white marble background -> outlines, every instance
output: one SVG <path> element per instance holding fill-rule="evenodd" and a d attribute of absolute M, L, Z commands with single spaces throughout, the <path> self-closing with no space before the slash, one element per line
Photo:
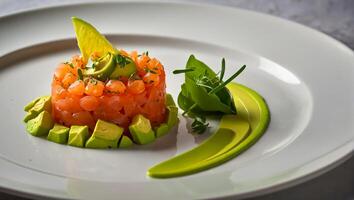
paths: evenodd
<path fill-rule="evenodd" d="M 190 0 L 193 2 L 215 4 L 233 7 L 237 7 L 266 13 L 295 21 L 321 31 L 339 40 L 354 50 L 354 0 Z M 353 157 L 336 168 L 312 180 L 294 187 L 273 193 L 250 199 L 251 200 L 308 200 L 354 200 L 354 155 Z M 67 4 L 84 2 L 84 0 L 0 0 L 0 16 L 35 8 L 52 6 L 62 4 Z M 0 200 L 25 200 L 26 198 L 5 194 L 0 192 Z M 88 0 L 88 2 L 93 2 L 99 0 Z M 178 0 L 182 2 L 188 0 Z"/>

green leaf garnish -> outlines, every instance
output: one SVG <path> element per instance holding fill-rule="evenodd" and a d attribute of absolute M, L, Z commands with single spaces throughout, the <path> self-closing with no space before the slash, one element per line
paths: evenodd
<path fill-rule="evenodd" d="M 203 133 L 208 127 L 209 125 L 210 124 L 206 122 L 206 118 L 202 116 L 196 116 L 194 119 L 193 123 L 192 121 L 191 127 L 193 131 L 194 132 L 199 134 Z"/>
<path fill-rule="evenodd" d="M 193 69 L 177 69 L 179 70 L 175 70 L 174 69 L 173 74 L 179 74 L 188 72 L 193 71 L 195 70 Z"/>
<path fill-rule="evenodd" d="M 79 80 L 83 80 L 83 73 L 81 69 L 78 69 L 77 72 L 78 72 L 78 76 Z"/>
<path fill-rule="evenodd" d="M 64 64 L 68 65 L 72 68 L 74 68 L 73 64 L 70 62 L 64 62 Z"/>
<path fill-rule="evenodd" d="M 118 53 L 115 57 L 116 63 L 118 63 L 121 68 L 123 68 L 128 64 L 132 62 L 126 57 L 119 54 Z"/>
<path fill-rule="evenodd" d="M 225 86 L 233 80 L 240 74 L 241 74 L 246 67 L 246 65 L 243 65 L 239 70 L 228 79 L 224 82 L 223 82 L 219 85 L 211 90 L 209 93 L 209 94 L 213 94 L 216 93 L 222 89 L 226 87 Z"/>
<path fill-rule="evenodd" d="M 193 118 L 194 118 L 193 127 L 200 132 L 202 132 L 207 128 L 205 120 L 203 121 L 201 117 L 203 115 L 220 113 L 227 114 L 236 114 L 236 108 L 231 95 L 226 86 L 229 83 L 242 73 L 246 66 L 244 65 L 225 81 L 223 81 L 226 66 L 224 57 L 222 60 L 220 76 L 205 64 L 191 55 L 188 60 L 186 65 L 186 69 L 176 71 L 185 74 L 185 83 L 182 84 L 181 91 L 178 97 L 178 104 L 180 108 L 184 110 L 183 115 L 187 114 Z M 176 69 L 173 74 L 179 74 L 175 73 Z"/>
<path fill-rule="evenodd" d="M 145 69 L 144 67 L 144 71 L 148 73 L 151 72 L 149 73 L 155 74 L 159 74 L 154 70 L 152 70 L 146 67 Z M 157 70 L 157 69 L 156 68 L 156 70 Z"/>
<path fill-rule="evenodd" d="M 246 65 L 243 65 L 239 70 L 228 79 L 224 82 L 223 82 L 219 85 L 213 88 L 210 86 L 206 85 L 203 86 L 206 87 L 204 86 L 209 87 L 210 87 L 211 90 L 208 93 L 208 95 L 214 94 L 221 90 L 225 88 L 226 85 L 234 79 L 240 74 L 242 73 L 242 72 L 246 67 Z M 197 106 L 197 105 L 195 102 L 190 108 L 184 111 L 183 115 L 187 114 L 189 112 Z"/>
<path fill-rule="evenodd" d="M 222 81 L 224 76 L 225 70 L 225 64 L 226 66 L 225 62 L 225 58 L 223 58 L 222 61 L 221 70 L 220 77 L 220 81 Z"/>

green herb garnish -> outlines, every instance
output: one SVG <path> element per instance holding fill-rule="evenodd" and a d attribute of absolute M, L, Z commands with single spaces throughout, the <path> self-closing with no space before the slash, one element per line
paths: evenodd
<path fill-rule="evenodd" d="M 96 65 L 98 65 L 98 62 L 94 62 L 93 64 L 92 62 L 91 68 L 94 69 L 95 69 Z"/>
<path fill-rule="evenodd" d="M 195 70 L 193 69 L 178 69 L 180 70 L 175 70 L 174 69 L 173 74 L 179 74 L 188 72 L 193 71 Z"/>
<path fill-rule="evenodd" d="M 185 83 L 181 87 L 181 91 L 178 97 L 178 104 L 180 108 L 184 110 L 183 115 L 187 114 L 193 118 L 194 118 L 194 127 L 202 133 L 207 127 L 207 123 L 199 116 L 204 115 L 221 113 L 226 114 L 236 114 L 237 112 L 231 94 L 225 86 L 237 77 L 247 67 L 244 65 L 225 81 L 223 81 L 226 66 L 225 59 L 222 59 L 220 76 L 217 74 L 209 67 L 201 61 L 197 59 L 192 55 L 188 59 L 186 66 L 186 69 L 178 70 L 174 70 L 181 73 L 185 73 Z"/>
<path fill-rule="evenodd" d="M 128 64 L 132 62 L 129 60 L 130 59 L 126 57 L 119 54 L 118 53 L 115 57 L 116 64 L 117 62 L 121 68 L 123 68 Z"/>
<path fill-rule="evenodd" d="M 191 127 L 193 131 L 194 132 L 200 134 L 202 134 L 208 127 L 209 125 L 210 124 L 206 122 L 206 118 L 201 116 L 195 116 L 193 123 L 192 122 Z"/>
<path fill-rule="evenodd" d="M 148 73 L 149 72 L 153 74 L 157 74 L 158 73 L 154 70 L 152 70 L 146 67 L 145 69 L 144 67 L 144 71 Z M 157 69 L 156 68 L 156 70 L 157 70 Z"/>
<path fill-rule="evenodd" d="M 221 70 L 220 77 L 220 81 L 222 81 L 224 76 L 225 70 L 225 64 L 226 66 L 225 62 L 225 58 L 222 59 Z"/>
<path fill-rule="evenodd" d="M 241 74 L 246 67 L 246 65 L 243 65 L 239 70 L 228 79 L 224 82 L 221 82 L 221 84 L 211 90 L 208 94 L 212 94 L 216 93 L 222 89 L 226 87 L 225 86 L 233 80 L 240 74 Z"/>
<path fill-rule="evenodd" d="M 93 77 L 89 77 L 85 79 L 84 82 L 86 83 L 87 82 L 91 84 L 97 85 L 98 81 L 94 78 Z"/>
<path fill-rule="evenodd" d="M 136 73 L 137 72 L 132 73 L 128 78 L 128 80 L 140 80 L 141 79 L 139 75 L 137 74 Z"/>
<path fill-rule="evenodd" d="M 72 68 L 74 68 L 73 64 L 70 62 L 64 62 L 64 64 L 68 65 Z"/>
<path fill-rule="evenodd" d="M 81 69 L 79 69 L 77 70 L 78 74 L 78 78 L 79 80 L 83 80 L 83 73 Z"/>

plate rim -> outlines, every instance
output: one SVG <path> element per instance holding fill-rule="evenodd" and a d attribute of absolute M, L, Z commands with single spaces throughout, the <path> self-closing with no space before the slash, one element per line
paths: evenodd
<path fill-rule="evenodd" d="M 260 187 L 259 189 L 247 192 L 243 192 L 235 194 L 226 195 L 210 198 L 221 198 L 230 197 L 241 198 L 258 196 L 281 190 L 298 185 L 302 183 L 310 180 L 333 169 L 352 157 L 354 154 L 354 137 L 344 145 L 332 151 L 327 152 L 303 166 L 304 167 L 313 166 L 312 170 L 310 169 L 302 171 L 294 177 L 283 180 L 279 183 L 273 184 L 270 186 Z M 125 3 L 129 4 L 134 3 L 149 3 L 153 4 L 155 3 L 173 5 L 182 5 L 186 6 L 191 5 L 200 7 L 213 8 L 217 7 L 223 9 L 238 10 L 255 14 L 261 17 L 262 16 L 268 17 L 288 23 L 297 25 L 308 30 L 310 30 L 314 33 L 320 34 L 324 36 L 328 39 L 345 48 L 351 52 L 354 56 L 354 50 L 342 42 L 325 33 L 318 30 L 288 19 L 282 18 L 269 14 L 251 10 L 210 3 L 192 2 L 186 2 L 155 0 L 144 1 L 140 0 L 135 0 L 131 1 L 127 0 L 120 0 L 115 2 L 111 1 L 101 1 L 83 2 L 67 3 L 20 10 L 0 16 L 0 20 L 5 20 L 14 16 L 18 16 L 24 14 L 30 14 L 35 12 L 39 12 L 47 10 L 84 5 L 89 5 L 118 4 Z M 13 189 L 5 187 L 0 181 L 0 191 L 25 197 L 31 196 L 32 197 L 44 199 L 52 198 L 59 199 L 56 197 L 43 195 L 29 191 Z M 332 159 L 326 159 L 333 154 L 335 154 Z M 248 53 L 250 52 L 244 51 Z"/>
<path fill-rule="evenodd" d="M 280 17 L 266 13 L 256 11 L 237 7 L 232 7 L 230 6 L 211 3 L 207 3 L 186 1 L 181 1 L 173 0 L 169 1 L 165 0 L 113 0 L 104 0 L 100 1 L 98 0 L 94 0 L 90 2 L 76 2 L 48 5 L 26 9 L 19 10 L 2 15 L 0 15 L 0 20 L 6 20 L 6 18 L 10 18 L 16 16 L 24 14 L 29 14 L 31 13 L 44 11 L 50 9 L 64 8 L 68 7 L 84 5 L 85 6 L 93 5 L 116 4 L 130 4 L 134 3 L 137 4 L 141 3 L 158 4 L 173 5 L 171 4 L 177 5 L 181 5 L 188 6 L 188 5 L 197 7 L 214 8 L 224 9 L 231 10 L 236 10 L 255 14 L 261 16 L 263 16 L 295 25 L 310 31 L 315 32 L 324 36 L 334 42 L 350 51 L 354 56 L 354 49 L 351 49 L 348 45 L 326 33 L 319 30 L 292 20 L 285 18 Z M 243 52 L 250 53 L 245 51 Z"/>

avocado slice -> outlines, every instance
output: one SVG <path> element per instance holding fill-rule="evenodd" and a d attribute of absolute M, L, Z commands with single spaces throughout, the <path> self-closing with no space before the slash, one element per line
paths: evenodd
<path fill-rule="evenodd" d="M 31 102 L 27 105 L 26 105 L 24 109 L 27 110 L 28 110 L 28 112 L 25 116 L 23 120 L 24 122 L 28 122 L 30 120 L 34 118 L 40 113 L 43 111 L 51 112 L 51 96 L 45 96 L 38 98 L 38 99 Z"/>
<path fill-rule="evenodd" d="M 122 135 L 124 129 L 120 127 L 115 124 L 101 120 L 98 120 L 95 127 L 94 131 L 91 137 L 87 141 L 85 146 L 88 148 L 117 148 L 118 142 L 118 141 Z"/>
<path fill-rule="evenodd" d="M 42 97 L 39 97 L 35 99 L 26 105 L 25 104 L 24 111 L 28 112 Z"/>
<path fill-rule="evenodd" d="M 119 54 L 117 54 L 116 56 L 115 54 L 116 60 L 116 64 L 115 68 L 113 72 L 110 76 L 111 79 L 117 79 L 120 77 L 129 77 L 134 73 L 136 72 L 136 66 L 133 60 L 128 57 L 123 56 Z"/>
<path fill-rule="evenodd" d="M 155 137 L 157 138 L 161 137 L 165 135 L 169 132 L 170 128 L 168 125 L 169 124 L 163 123 L 161 124 L 157 127 L 155 127 Z"/>
<path fill-rule="evenodd" d="M 107 53 L 107 54 L 101 57 L 97 62 L 93 64 L 93 68 L 89 69 L 88 69 L 85 71 L 85 75 L 90 76 L 92 76 L 100 80 L 106 80 L 111 75 L 114 70 L 116 66 L 115 57 L 112 53 Z"/>
<path fill-rule="evenodd" d="M 84 147 L 84 145 L 87 139 L 89 134 L 88 127 L 89 126 L 84 126 L 72 125 L 69 132 L 68 145 L 80 147 Z"/>
<path fill-rule="evenodd" d="M 107 140 L 91 136 L 87 141 L 85 145 L 86 148 L 104 149 L 109 148 L 117 148 L 118 145 L 116 144 L 119 142 Z"/>
<path fill-rule="evenodd" d="M 165 103 L 168 108 L 168 106 L 172 106 L 176 107 L 176 105 L 173 99 L 172 95 L 167 93 L 165 97 Z"/>
<path fill-rule="evenodd" d="M 49 130 L 53 127 L 54 123 L 52 119 L 52 117 L 50 113 L 46 111 L 43 111 L 34 118 L 28 121 L 27 124 L 26 129 L 31 135 L 36 136 L 43 136 L 48 134 Z"/>
<path fill-rule="evenodd" d="M 23 117 L 23 122 L 27 123 L 28 121 L 34 118 L 39 114 L 35 112 L 27 112 L 24 118 Z"/>
<path fill-rule="evenodd" d="M 151 142 L 155 140 L 154 132 L 151 127 L 150 121 L 142 115 L 140 114 L 139 114 L 134 117 L 130 126 L 129 127 L 130 132 L 133 138 L 133 141 L 138 144 L 146 144 Z"/>
<path fill-rule="evenodd" d="M 64 126 L 59 124 L 55 124 L 53 128 L 50 130 L 48 135 L 47 138 L 50 141 L 61 144 L 66 144 L 68 140 L 68 137 L 70 128 Z"/>
<path fill-rule="evenodd" d="M 166 94 L 165 100 L 167 111 L 168 109 L 168 113 L 166 122 L 161 124 L 157 127 L 154 128 L 156 138 L 161 137 L 168 133 L 171 128 L 178 122 L 178 110 L 171 94 Z"/>
<path fill-rule="evenodd" d="M 178 116 L 178 108 L 175 106 L 168 106 L 167 108 L 168 110 L 167 123 L 170 128 L 174 126 L 176 123 L 177 125 L 178 119 L 179 121 Z"/>
<path fill-rule="evenodd" d="M 51 96 L 42 96 L 44 97 L 40 97 L 40 98 L 29 111 L 30 112 L 37 112 L 39 113 L 43 111 L 44 110 L 48 111 L 49 113 L 51 110 Z"/>
<path fill-rule="evenodd" d="M 133 145 L 133 141 L 127 136 L 123 135 L 121 139 L 119 144 L 119 148 L 127 148 L 132 146 Z"/>
<path fill-rule="evenodd" d="M 124 129 L 120 127 L 113 123 L 107 122 L 99 119 L 96 124 L 94 131 L 92 135 L 98 138 L 104 139 L 107 140 L 116 140 L 118 143 L 118 141 L 122 134 Z"/>

